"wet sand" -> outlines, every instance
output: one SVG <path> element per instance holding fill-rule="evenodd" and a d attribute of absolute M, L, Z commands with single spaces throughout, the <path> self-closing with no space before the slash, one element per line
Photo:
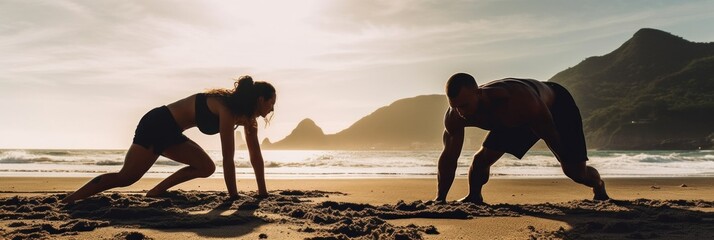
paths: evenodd
<path fill-rule="evenodd" d="M 427 201 L 435 195 L 436 179 L 311 179 L 267 180 L 271 196 L 266 199 L 254 199 L 255 180 L 240 180 L 241 199 L 228 200 L 223 179 L 199 179 L 177 186 L 162 198 L 145 198 L 142 193 L 162 179 L 144 179 L 127 188 L 119 188 L 71 205 L 60 204 L 58 200 L 90 179 L 84 178 L 0 178 L 0 238 L 105 239 L 203 239 L 207 238 L 282 239 L 435 239 L 661 239 L 685 238 L 714 239 L 714 178 L 639 178 L 605 179 L 611 196 L 617 200 L 592 201 L 590 190 L 567 179 L 492 179 L 484 188 L 485 205 L 452 202 L 466 194 L 466 179 L 456 179 L 447 203 L 437 204 Z"/>

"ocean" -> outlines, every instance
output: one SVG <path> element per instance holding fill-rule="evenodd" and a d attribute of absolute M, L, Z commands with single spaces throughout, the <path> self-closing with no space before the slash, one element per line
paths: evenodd
<path fill-rule="evenodd" d="M 267 179 L 316 178 L 436 178 L 438 157 L 441 151 L 326 151 L 304 150 L 263 150 Z M 126 150 L 37 150 L 7 149 L 0 151 L 0 177 L 92 177 L 102 173 L 120 171 Z M 588 164 L 598 169 L 601 175 L 607 177 L 714 177 L 714 150 L 700 151 L 589 151 L 590 160 Z M 506 153 L 491 169 L 492 178 L 564 178 L 557 161 L 549 151 L 531 151 L 521 161 Z M 144 177 L 154 177 L 163 178 L 186 165 L 165 158 L 161 156 Z M 236 151 L 235 163 L 237 178 L 254 178 L 247 151 Z M 464 151 L 458 161 L 457 176 L 465 177 L 475 151 Z M 221 151 L 207 151 L 217 165 L 217 169 L 211 178 L 222 178 Z"/>

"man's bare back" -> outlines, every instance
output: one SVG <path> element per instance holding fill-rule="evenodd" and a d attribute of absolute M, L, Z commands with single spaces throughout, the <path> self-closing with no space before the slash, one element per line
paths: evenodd
<path fill-rule="evenodd" d="M 526 124 L 539 117 L 540 114 L 550 114 L 546 112 L 547 108 L 551 106 L 554 100 L 554 93 L 548 86 L 539 81 L 528 79 L 517 79 L 509 78 L 490 82 L 479 87 L 477 95 L 479 95 L 475 104 L 475 110 L 466 108 L 459 112 L 459 106 L 474 104 L 468 94 L 460 94 L 454 99 L 449 100 L 456 108 L 450 108 L 445 119 L 447 124 L 457 127 L 476 127 L 488 130 L 505 127 L 514 127 Z M 537 86 L 539 93 L 533 88 Z M 455 109 L 458 111 L 450 111 Z"/>

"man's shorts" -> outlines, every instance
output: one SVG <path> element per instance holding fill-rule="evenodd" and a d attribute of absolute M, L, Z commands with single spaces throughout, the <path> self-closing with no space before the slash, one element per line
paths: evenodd
<path fill-rule="evenodd" d="M 580 112 L 571 94 L 565 88 L 558 84 L 553 82 L 544 82 L 555 92 L 555 100 L 553 105 L 550 109 L 555 125 L 556 130 L 560 136 L 560 140 L 563 145 L 562 152 L 558 153 L 562 161 L 569 162 L 580 162 L 588 160 Z M 532 130 L 526 127 L 496 129 L 489 132 L 483 144 L 483 147 L 492 150 L 510 153 L 516 157 L 521 159 L 525 154 L 540 138 L 535 135 Z"/>
<path fill-rule="evenodd" d="M 153 109 L 145 114 L 141 119 L 135 131 L 135 135 L 132 143 L 140 145 L 148 149 L 152 147 L 155 154 L 160 155 L 167 147 L 189 141 L 188 137 L 185 136 L 173 117 L 167 106 L 162 106 Z"/>

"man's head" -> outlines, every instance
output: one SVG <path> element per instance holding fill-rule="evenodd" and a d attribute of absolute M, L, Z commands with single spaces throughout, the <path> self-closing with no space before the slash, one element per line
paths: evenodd
<path fill-rule="evenodd" d="M 466 73 L 456 73 L 450 77 L 446 84 L 446 91 L 450 106 L 452 110 L 456 110 L 460 116 L 464 117 L 475 114 L 477 103 L 477 93 L 478 87 L 474 78 L 470 75 Z"/>

